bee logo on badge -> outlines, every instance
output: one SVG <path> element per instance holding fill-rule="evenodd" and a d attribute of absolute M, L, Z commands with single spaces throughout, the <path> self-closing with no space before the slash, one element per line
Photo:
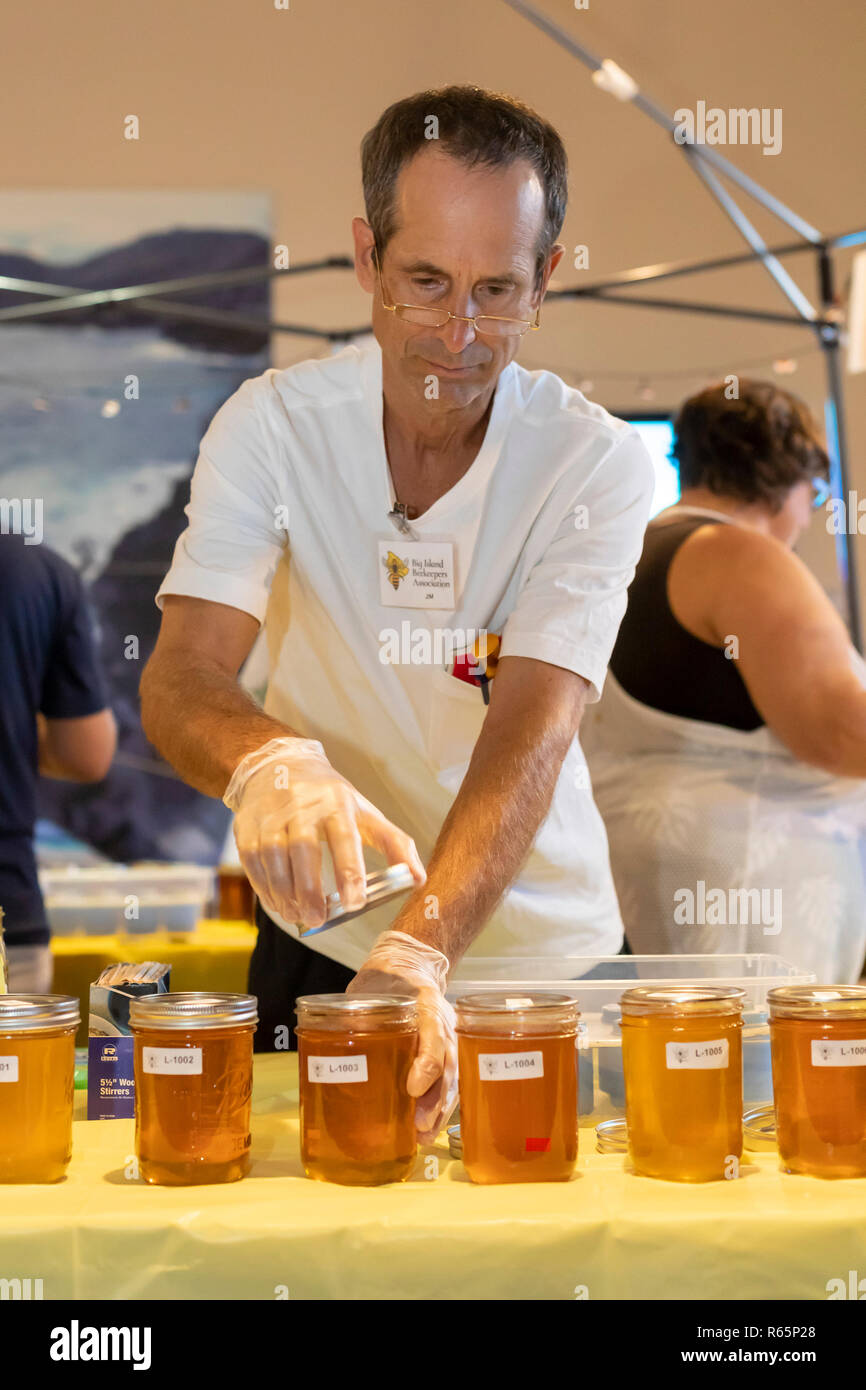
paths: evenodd
<path fill-rule="evenodd" d="M 389 550 L 387 556 L 383 561 L 390 583 L 396 592 L 400 583 L 409 573 L 408 566 L 394 552 Z"/>

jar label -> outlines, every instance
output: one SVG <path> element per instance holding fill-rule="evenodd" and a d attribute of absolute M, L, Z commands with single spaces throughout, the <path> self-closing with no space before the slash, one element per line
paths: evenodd
<path fill-rule="evenodd" d="M 479 1076 L 483 1080 L 516 1080 L 528 1077 L 543 1077 L 543 1053 L 539 1050 L 525 1052 L 491 1053 L 478 1055 Z"/>
<path fill-rule="evenodd" d="M 665 1048 L 667 1069 L 718 1069 L 727 1068 L 729 1064 L 729 1041 L 725 1038 L 692 1043 L 668 1042 Z"/>
<path fill-rule="evenodd" d="M 176 1049 L 144 1046 L 142 1050 L 144 1072 L 148 1074 L 183 1075 L 202 1075 L 202 1047 L 195 1047 Z"/>
<path fill-rule="evenodd" d="M 813 1066 L 820 1067 L 866 1066 L 866 1039 L 825 1040 L 811 1040 L 811 1060 Z"/>
<path fill-rule="evenodd" d="M 341 1083 L 366 1082 L 368 1078 L 366 1055 L 350 1055 L 346 1056 L 307 1056 L 307 1070 L 308 1080 L 312 1083 Z"/>
<path fill-rule="evenodd" d="M 7 1082 L 17 1082 L 19 1078 L 18 1073 L 18 1067 L 19 1059 L 17 1055 L 15 1056 L 4 1056 L 0 1057 L 0 1083 Z"/>

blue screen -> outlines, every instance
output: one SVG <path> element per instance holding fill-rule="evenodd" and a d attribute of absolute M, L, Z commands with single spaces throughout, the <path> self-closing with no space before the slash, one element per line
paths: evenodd
<path fill-rule="evenodd" d="M 655 486 L 650 515 L 651 517 L 677 501 L 680 495 L 679 477 L 676 462 L 669 457 L 674 440 L 673 426 L 670 419 L 650 419 L 633 416 L 624 416 L 638 431 L 652 459 L 655 471 Z"/>

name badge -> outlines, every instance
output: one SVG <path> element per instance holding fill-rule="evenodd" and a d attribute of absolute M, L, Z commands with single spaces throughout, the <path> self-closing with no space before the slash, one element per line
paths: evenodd
<path fill-rule="evenodd" d="M 455 607 L 453 543 L 446 542 L 409 541 L 399 537 L 393 540 L 378 541 L 380 602 L 384 606 L 403 608 L 427 608 L 453 611 Z"/>

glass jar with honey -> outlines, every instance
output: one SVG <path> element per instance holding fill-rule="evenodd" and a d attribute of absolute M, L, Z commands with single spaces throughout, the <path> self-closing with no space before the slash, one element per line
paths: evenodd
<path fill-rule="evenodd" d="M 784 1171 L 830 1178 L 866 1177 L 866 986 L 807 985 L 774 988 L 768 995 L 777 1144 Z"/>
<path fill-rule="evenodd" d="M 407 1081 L 418 1043 L 416 1001 L 408 996 L 355 993 L 302 996 L 297 998 L 301 1158 L 307 1177 L 347 1185 L 377 1185 L 408 1180 L 413 1170 L 416 1157 L 415 1099 L 408 1094 Z"/>
<path fill-rule="evenodd" d="M 567 1181 L 574 1173 L 578 1146 L 578 1067 L 577 1038 L 579 1015 L 577 1002 L 567 994 L 540 992 L 524 995 L 492 991 L 460 997 L 456 1003 L 461 1133 L 464 1165 L 471 1181 L 481 1184 L 538 1181 Z"/>
<path fill-rule="evenodd" d="M 79 999 L 57 994 L 0 994 L 0 1183 L 51 1183 L 63 1178 L 71 1156 L 75 1036 L 79 1021 Z"/>
<path fill-rule="evenodd" d="M 130 1002 L 130 1025 L 134 1035 L 135 1115 L 136 1149 L 141 1177 L 151 1184 L 178 1185 L 230 1182 L 243 1178 L 250 1166 L 253 1039 L 257 1021 L 257 1002 L 254 996 L 222 993 L 180 992 L 145 996 Z"/>
<path fill-rule="evenodd" d="M 629 1155 L 634 1170 L 641 1175 L 676 1181 L 693 1182 L 737 1177 L 742 1153 L 742 1015 L 745 990 L 725 986 L 686 986 L 678 987 L 640 987 L 626 991 L 620 999 L 626 1118 Z"/>

